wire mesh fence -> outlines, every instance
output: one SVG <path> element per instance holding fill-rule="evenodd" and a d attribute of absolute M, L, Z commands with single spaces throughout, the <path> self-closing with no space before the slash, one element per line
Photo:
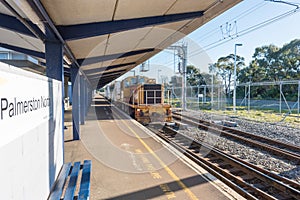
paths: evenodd
<path fill-rule="evenodd" d="M 271 111 L 277 113 L 288 115 L 295 115 L 299 117 L 299 112 L 300 108 L 299 104 L 300 98 L 300 80 L 294 80 L 290 81 L 262 82 L 255 82 L 241 83 L 236 86 L 236 100 L 237 110 L 254 110 Z M 233 108 L 233 98 L 232 96 L 233 86 L 231 86 L 230 93 L 226 94 L 224 85 L 201 85 L 197 86 L 188 86 L 186 89 L 186 102 L 187 108 L 195 110 L 198 109 L 229 110 Z M 167 98 L 171 106 L 180 108 L 182 105 L 182 87 L 168 87 L 166 91 Z"/>

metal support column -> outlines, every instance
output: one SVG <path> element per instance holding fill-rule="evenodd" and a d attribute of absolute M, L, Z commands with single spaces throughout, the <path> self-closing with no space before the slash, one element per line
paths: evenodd
<path fill-rule="evenodd" d="M 89 86 L 86 80 L 85 82 L 85 103 L 86 107 L 85 111 L 85 115 L 86 117 L 89 109 L 89 99 L 88 101 L 89 97 Z"/>
<path fill-rule="evenodd" d="M 186 104 L 186 79 L 187 63 L 187 46 L 185 45 L 184 44 L 182 48 L 183 50 L 183 80 L 182 78 L 183 83 L 182 88 L 183 86 L 182 91 L 183 89 L 182 94 L 182 107 L 184 111 L 187 109 Z"/>
<path fill-rule="evenodd" d="M 300 105 L 300 81 L 298 81 L 298 110 L 297 108 L 298 120 L 300 117 L 299 113 Z"/>
<path fill-rule="evenodd" d="M 213 109 L 213 104 L 214 98 L 213 100 L 214 94 L 214 85 L 213 72 L 212 75 L 212 79 L 211 83 L 212 81 L 211 95 L 211 109 Z"/>
<path fill-rule="evenodd" d="M 200 87 L 199 89 L 200 80 L 199 83 L 197 87 L 197 109 L 200 107 L 199 102 L 199 97 Z"/>
<path fill-rule="evenodd" d="M 204 103 L 206 103 L 206 85 L 204 85 Z"/>
<path fill-rule="evenodd" d="M 282 109 L 282 82 L 280 79 L 280 93 L 279 106 L 279 112 L 281 115 Z"/>
<path fill-rule="evenodd" d="M 61 104 L 61 111 L 62 117 L 61 115 L 61 120 L 52 118 L 54 111 L 53 86 L 51 82 L 48 83 L 49 97 L 51 99 L 49 108 L 50 120 L 53 120 L 49 124 L 49 145 L 52 149 L 51 145 L 54 145 L 54 135 L 53 130 L 54 130 L 52 126 L 58 125 L 58 121 L 62 121 L 60 122 L 61 128 L 62 126 L 61 133 L 62 141 L 65 141 L 64 140 L 64 79 L 63 56 L 63 45 L 48 31 L 50 30 L 46 30 L 47 39 L 45 42 L 45 47 L 46 69 L 46 76 L 52 79 L 56 80 L 61 81 L 61 100 L 60 98 Z M 54 159 L 54 153 L 50 151 L 49 160 L 53 161 Z M 55 182 L 54 181 L 54 177 L 51 177 L 50 182 L 51 183 Z M 64 152 L 64 143 L 62 142 L 62 149 Z M 55 124 L 54 120 L 57 120 Z M 50 162 L 49 165 L 53 165 Z M 62 159 L 64 160 L 64 155 Z M 50 174 L 52 173 L 54 172 L 50 172 Z"/>
<path fill-rule="evenodd" d="M 64 129 L 64 78 L 63 59 L 63 46 L 59 41 L 53 40 L 48 40 L 46 41 L 45 42 L 45 48 L 46 52 L 45 56 L 46 58 L 46 76 L 52 79 L 57 79 L 55 80 L 61 81 L 62 87 L 61 85 L 62 95 L 61 93 L 62 100 L 61 98 L 62 104 L 62 126 L 63 128 L 62 133 Z"/>
<path fill-rule="evenodd" d="M 250 112 L 250 108 L 251 98 L 251 80 L 249 81 L 248 90 L 248 112 Z"/>
<path fill-rule="evenodd" d="M 46 54 L 46 75 L 47 77 L 61 81 L 62 81 L 62 89 L 64 86 L 64 79 L 63 60 L 63 48 L 62 44 L 58 42 L 47 41 L 45 42 Z M 64 93 L 61 95 L 64 96 Z"/>
<path fill-rule="evenodd" d="M 80 92 L 79 90 L 80 86 L 80 77 L 78 71 L 79 71 L 78 67 L 74 66 L 71 68 L 71 72 L 72 90 L 72 115 L 73 133 L 73 140 L 79 140 L 80 138 L 80 129 L 79 120 L 80 100 L 79 96 Z"/>
<path fill-rule="evenodd" d="M 84 115 L 86 118 L 87 112 L 87 84 L 84 78 L 84 97 L 83 95 L 84 99 L 84 108 L 85 106 L 84 111 Z"/>
<path fill-rule="evenodd" d="M 233 98 L 233 112 L 236 112 L 236 92 L 237 82 L 236 84 L 237 80 L 237 55 L 236 56 L 237 49 L 236 51 L 237 47 L 238 46 L 242 46 L 242 44 L 235 44 L 234 60 L 234 75 L 233 73 L 234 79 L 234 83 Z"/>
<path fill-rule="evenodd" d="M 80 124 L 83 125 L 85 124 L 85 96 L 84 98 L 85 94 L 85 81 L 83 76 L 80 76 Z"/>

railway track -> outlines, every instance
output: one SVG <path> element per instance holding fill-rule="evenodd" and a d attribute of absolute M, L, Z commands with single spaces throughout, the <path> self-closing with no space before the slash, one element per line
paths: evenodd
<path fill-rule="evenodd" d="M 224 182 L 243 196 L 248 199 L 300 199 L 300 185 L 294 182 L 277 175 L 253 165 L 219 150 L 204 142 L 198 141 L 188 136 L 184 135 L 173 129 L 166 126 L 159 130 L 154 126 L 149 128 L 161 138 L 170 144 L 211 173 L 216 177 Z"/>
<path fill-rule="evenodd" d="M 174 113 L 173 118 L 185 123 L 195 126 L 203 130 L 209 131 L 211 133 L 219 135 L 223 137 L 234 139 L 234 140 L 245 143 L 253 147 L 262 149 L 275 155 L 283 159 L 284 160 L 288 160 L 293 163 L 300 164 L 300 147 L 287 143 L 261 136 L 246 132 L 235 129 L 230 127 L 224 126 L 214 123 L 193 117 L 187 116 Z"/>

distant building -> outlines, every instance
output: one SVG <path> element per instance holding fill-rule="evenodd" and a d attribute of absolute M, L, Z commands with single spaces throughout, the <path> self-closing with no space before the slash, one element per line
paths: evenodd
<path fill-rule="evenodd" d="M 33 58 L 33 57 L 20 53 L 0 47 L 0 62 L 6 63 L 6 64 L 14 66 L 29 71 L 39 74 L 44 75 L 45 73 L 46 67 L 39 64 L 38 60 Z"/>

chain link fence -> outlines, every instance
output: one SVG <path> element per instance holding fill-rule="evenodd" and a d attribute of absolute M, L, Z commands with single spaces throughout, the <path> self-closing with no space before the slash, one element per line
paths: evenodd
<path fill-rule="evenodd" d="M 294 80 L 292 81 L 262 82 L 251 82 L 238 84 L 236 88 L 237 93 L 236 100 L 237 110 L 255 110 L 270 111 L 282 114 L 289 115 L 291 114 L 299 117 L 300 80 Z M 187 109 L 197 110 L 198 109 L 228 110 L 233 109 L 233 100 L 232 96 L 233 86 L 231 88 L 231 94 L 225 94 L 225 85 L 201 85 L 199 86 L 188 86 L 186 89 L 186 101 Z M 166 95 L 169 102 L 174 107 L 180 108 L 182 101 L 182 87 L 168 87 L 166 91 Z"/>

